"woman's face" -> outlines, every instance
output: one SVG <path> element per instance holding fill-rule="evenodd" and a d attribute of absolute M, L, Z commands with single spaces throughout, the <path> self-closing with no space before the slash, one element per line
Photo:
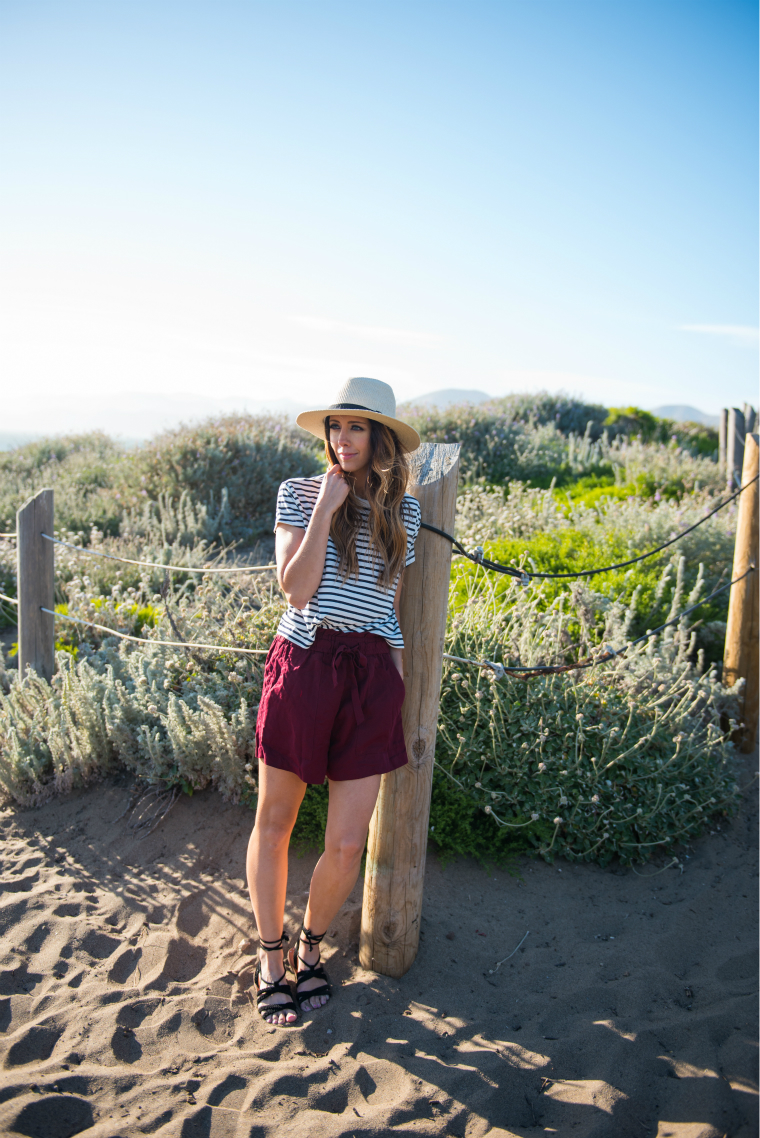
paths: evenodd
<path fill-rule="evenodd" d="M 329 417 L 329 436 L 330 444 L 342 469 L 355 475 L 365 471 L 369 465 L 371 457 L 371 437 L 369 420 L 365 418 L 355 418 L 343 415 Z"/>

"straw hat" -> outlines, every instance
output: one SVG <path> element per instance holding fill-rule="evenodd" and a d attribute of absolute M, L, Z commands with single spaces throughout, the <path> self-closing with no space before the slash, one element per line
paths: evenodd
<path fill-rule="evenodd" d="M 376 379 L 363 377 L 354 377 L 347 380 L 339 389 L 332 404 L 322 408 L 303 412 L 298 415 L 296 421 L 299 426 L 322 440 L 325 438 L 324 420 L 331 412 L 342 413 L 353 411 L 359 412 L 361 416 L 383 423 L 395 432 L 403 449 L 408 452 L 416 450 L 420 444 L 420 436 L 414 428 L 396 418 L 396 401 L 392 388 L 386 383 Z"/>

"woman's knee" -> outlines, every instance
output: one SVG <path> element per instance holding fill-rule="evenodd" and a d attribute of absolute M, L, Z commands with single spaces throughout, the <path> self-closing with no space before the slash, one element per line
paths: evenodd
<path fill-rule="evenodd" d="M 295 821 L 295 817 L 291 817 L 276 813 L 264 812 L 262 816 L 257 815 L 254 828 L 254 834 L 259 842 L 271 848 L 275 849 L 288 844 Z"/>
<path fill-rule="evenodd" d="M 366 838 L 359 839 L 352 835 L 345 835 L 326 840 L 326 851 L 330 857 L 348 867 L 352 867 L 360 862 L 364 849 Z"/>

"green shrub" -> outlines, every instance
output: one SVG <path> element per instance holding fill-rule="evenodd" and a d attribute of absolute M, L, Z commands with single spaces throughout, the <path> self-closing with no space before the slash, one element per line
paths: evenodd
<path fill-rule="evenodd" d="M 31 496 L 42 488 L 51 487 L 55 490 L 55 519 L 57 528 L 87 533 L 93 525 L 105 533 L 116 535 L 123 507 L 119 490 L 129 456 L 116 444 L 101 432 L 39 440 L 0 454 L 0 530 L 14 531 L 16 510 Z"/>
<path fill-rule="evenodd" d="M 248 539 L 271 530 L 278 487 L 287 478 L 312 475 L 322 470 L 318 442 L 284 419 L 272 416 L 233 415 L 207 421 L 196 426 L 181 427 L 158 436 L 135 452 L 130 479 L 130 504 L 137 504 L 140 494 L 154 500 L 162 494 L 175 503 L 184 494 L 189 494 L 195 501 L 209 503 L 210 513 L 227 492 L 231 515 L 221 531 L 222 537 Z"/>
<path fill-rule="evenodd" d="M 594 440 L 601 437 L 603 424 L 609 412 L 601 405 L 591 404 L 563 395 L 554 395 L 547 392 L 513 394 L 479 404 L 454 404 L 442 410 L 406 404 L 401 405 L 405 418 L 414 424 L 424 439 L 430 430 L 438 430 L 441 422 L 449 422 L 461 430 L 472 424 L 472 420 L 500 425 L 513 423 L 523 425 L 552 425 L 564 434 L 584 435 L 589 427 Z"/>
<path fill-rule="evenodd" d="M 653 442 L 664 444 L 673 442 L 695 456 L 717 456 L 718 444 L 718 434 L 717 429 L 693 422 L 676 422 L 672 420 L 656 417 L 651 413 L 636 407 L 611 408 L 604 424 L 611 438 L 620 435 L 637 436 L 644 442 Z"/>
<path fill-rule="evenodd" d="M 460 470 L 463 481 L 472 481 L 481 478 L 491 483 L 503 483 L 513 479 L 548 485 L 554 479 L 570 480 L 573 475 L 598 468 L 606 462 L 602 442 L 594 442 L 590 432 L 582 437 L 564 435 L 554 423 L 522 422 L 513 418 L 510 413 L 494 413 L 491 403 L 476 407 L 455 406 L 442 411 L 416 411 L 408 416 L 425 442 L 461 442 Z"/>
<path fill-rule="evenodd" d="M 722 716 L 736 715 L 736 692 L 726 692 L 700 659 L 693 665 L 694 639 L 687 619 L 608 663 L 574 674 L 496 679 L 495 672 L 445 660 L 435 761 L 456 787 L 472 796 L 497 823 L 528 841 L 548 861 L 560 854 L 572 860 L 608 861 L 616 854 L 624 863 L 645 860 L 656 850 L 670 850 L 700 833 L 709 816 L 734 809 L 738 797 L 731 747 L 720 726 Z M 491 585 L 470 581 L 467 605 L 457 604 L 445 649 L 451 656 L 509 664 L 563 663 L 576 657 L 562 634 L 570 623 L 589 629 L 599 614 L 598 599 L 590 590 L 578 589 L 572 602 L 564 593 L 545 608 L 539 590 L 525 592 L 512 584 L 510 596 L 497 596 Z M 630 636 L 634 608 L 617 604 L 603 611 L 601 629 L 605 641 L 624 647 Z M 672 606 L 676 613 L 685 605 L 677 595 Z"/>
<path fill-rule="evenodd" d="M 506 826 L 497 826 L 470 791 L 462 789 L 449 778 L 440 767 L 436 767 L 433 775 L 429 835 L 443 864 L 456 857 L 472 857 L 485 866 L 509 864 L 519 853 L 534 852 L 534 847 L 524 829 L 516 831 Z M 539 832 L 535 825 L 534 834 Z"/>
<path fill-rule="evenodd" d="M 106 537 L 115 537 L 125 528 L 134 532 L 137 518 L 152 501 L 175 507 L 192 500 L 194 509 L 204 508 L 208 520 L 216 519 L 217 529 L 205 538 L 251 538 L 271 528 L 278 485 L 287 478 L 312 474 L 322 469 L 318 443 L 292 424 L 273 416 L 233 415 L 166 432 L 130 452 L 100 433 L 41 440 L 0 454 L 0 529 L 15 529 L 15 512 L 27 498 L 45 486 L 54 487 L 56 529 L 87 537 L 93 527 Z"/>
<path fill-rule="evenodd" d="M 564 411 L 547 412 L 560 403 L 547 396 L 536 396 L 532 412 L 528 396 L 476 405 L 453 405 L 445 409 L 408 408 L 403 413 L 418 430 L 423 441 L 461 442 L 460 472 L 465 483 L 480 480 L 499 485 L 512 480 L 528 481 L 535 486 L 570 486 L 581 477 L 611 478 L 614 484 L 635 483 L 639 476 L 647 480 L 647 489 L 642 484 L 638 490 L 652 496 L 658 491 L 671 497 L 691 490 L 697 484 L 719 488 L 722 481 L 713 453 L 718 445 L 709 442 L 709 429 L 697 438 L 690 425 L 679 427 L 634 408 L 610 412 L 611 424 L 602 431 L 605 409 L 569 401 Z M 642 441 L 642 432 L 650 441 Z"/>
<path fill-rule="evenodd" d="M 151 643 L 155 639 L 176 639 L 172 627 L 140 590 L 132 590 L 126 604 L 116 598 L 85 598 L 74 591 L 73 613 L 90 613 L 99 622 L 131 634 L 143 608 L 149 617 L 143 624 L 144 646 L 120 641 L 92 628 L 79 630 L 76 657 L 65 651 L 57 653 L 57 671 L 50 685 L 32 673 L 22 679 L 0 670 L 0 780 L 6 795 L 21 804 L 33 804 L 121 768 L 152 784 L 181 787 L 189 792 L 212 784 L 233 801 L 255 802 L 254 728 L 263 674 L 264 654 L 273 637 L 283 605 L 272 573 L 245 579 L 243 586 L 205 577 L 192 594 L 181 593 L 172 599 L 176 625 L 191 647 L 174 651 Z M 262 655 L 250 657 L 222 651 L 192 650 L 192 642 L 261 649 Z"/>
<path fill-rule="evenodd" d="M 659 419 L 651 413 L 633 406 L 625 408 L 611 408 L 604 423 L 605 427 L 612 428 L 611 434 L 639 435 L 643 442 L 658 441 L 668 441 L 658 437 L 659 424 L 667 422 Z"/>
<path fill-rule="evenodd" d="M 534 584 L 532 588 L 539 590 L 540 606 L 547 608 L 561 595 L 575 596 L 581 588 L 591 588 L 599 606 L 608 607 L 618 599 L 630 604 L 632 613 L 630 632 L 635 637 L 649 629 L 657 627 L 668 618 L 674 591 L 680 588 L 691 592 L 697 583 L 704 580 L 704 564 L 687 564 L 685 559 L 672 552 L 625 569 L 618 569 L 594 576 L 585 584 L 575 579 L 553 579 Z M 552 534 L 538 534 L 527 541 L 520 539 L 491 543 L 486 546 L 486 556 L 503 564 L 523 566 L 530 571 L 562 573 L 572 564 L 574 570 L 581 571 L 627 560 L 632 555 L 631 544 L 620 534 L 602 544 L 575 528 Z M 726 620 L 728 608 L 728 591 L 706 603 L 699 615 L 700 622 Z M 471 563 L 461 567 L 453 604 L 467 604 L 467 584 L 481 572 Z M 513 578 L 501 576 L 489 584 L 496 597 L 508 597 L 513 587 Z M 587 644 L 586 626 L 572 625 L 567 630 L 572 640 Z M 722 570 L 729 571 L 730 559 L 711 567 L 711 582 L 716 588 Z"/>

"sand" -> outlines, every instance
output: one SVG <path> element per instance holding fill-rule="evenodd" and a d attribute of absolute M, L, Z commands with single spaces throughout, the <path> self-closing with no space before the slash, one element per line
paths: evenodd
<path fill-rule="evenodd" d="M 752 789 L 739 816 L 694 845 L 683 867 L 654 873 L 664 862 L 638 870 L 518 860 L 512 869 L 487 872 L 468 860 L 442 867 L 431 850 L 428 860 L 422 942 L 417 960 L 405 977 L 394 980 L 362 970 L 357 957 L 361 881 L 324 943 L 336 997 L 292 1030 L 264 1025 L 251 1002 L 251 961 L 235 947 L 252 929 L 241 868 L 252 815 L 211 793 L 182 798 L 152 836 L 136 841 L 127 818 L 115 821 L 129 803 L 130 786 L 111 782 L 31 810 L 2 812 L 0 1048 L 0 1132 L 47 1138 L 159 1135 L 163 1138 L 293 1138 L 400 1134 L 490 1136 L 553 1134 L 605 1138 L 749 1138 L 757 1134 L 757 810 Z M 287 928 L 296 931 L 316 855 L 292 856 Z M 745 782 L 749 784 L 756 759 L 747 761 Z M 528 931 L 522 946 L 498 968 Z"/>

